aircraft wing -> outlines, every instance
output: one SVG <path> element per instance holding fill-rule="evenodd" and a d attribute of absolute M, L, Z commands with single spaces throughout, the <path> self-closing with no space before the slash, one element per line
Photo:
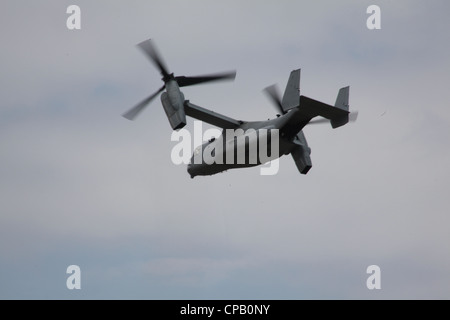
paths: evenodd
<path fill-rule="evenodd" d="M 220 128 L 231 129 L 239 127 L 243 122 L 212 111 L 193 104 L 186 100 L 184 103 L 184 107 L 186 115 L 205 122 L 216 126 Z"/>

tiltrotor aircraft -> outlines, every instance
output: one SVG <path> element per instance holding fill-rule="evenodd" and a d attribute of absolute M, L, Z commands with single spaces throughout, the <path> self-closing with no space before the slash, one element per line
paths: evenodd
<path fill-rule="evenodd" d="M 150 39 L 137 44 L 160 71 L 164 85 L 154 93 L 122 115 L 131 121 L 156 97 L 162 92 L 161 101 L 171 126 L 174 131 L 186 126 L 186 116 L 192 117 L 223 129 L 222 134 L 219 138 L 210 140 L 195 149 L 187 170 L 192 178 L 199 175 L 212 175 L 230 169 L 256 166 L 290 153 L 300 173 L 305 174 L 311 169 L 312 165 L 310 156 L 311 152 L 302 129 L 308 124 L 329 122 L 334 129 L 356 120 L 357 112 L 349 112 L 349 86 L 340 89 L 334 106 L 323 103 L 300 94 L 300 68 L 291 72 L 282 98 L 280 99 L 277 89 L 275 85 L 267 87 L 265 91 L 280 113 L 275 118 L 264 121 L 247 121 L 237 120 L 193 104 L 186 99 L 179 88 L 211 81 L 233 79 L 237 73 L 231 72 L 194 77 L 176 76 L 169 72 L 154 44 Z M 262 157 L 258 154 L 252 155 L 251 140 L 255 141 L 255 146 L 261 146 L 261 138 L 268 142 L 272 136 L 270 132 L 276 132 L 278 150 L 272 150 L 269 146 L 266 151 L 270 153 L 270 157 Z M 199 157 L 205 150 L 213 151 L 208 153 L 210 159 Z M 239 158 L 239 150 L 243 151 L 243 157 Z M 322 119 L 311 120 L 319 115 Z M 234 134 L 228 135 L 231 130 Z"/>

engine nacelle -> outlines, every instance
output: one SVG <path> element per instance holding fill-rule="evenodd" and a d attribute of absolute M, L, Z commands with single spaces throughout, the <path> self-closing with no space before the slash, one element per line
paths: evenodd
<path fill-rule="evenodd" d="M 161 95 L 161 101 L 165 111 L 168 119 L 173 130 L 182 129 L 186 124 L 186 117 L 183 104 L 184 100 L 184 95 L 180 90 L 180 99 L 177 99 L 175 106 L 169 97 L 169 94 L 165 92 Z"/>
<path fill-rule="evenodd" d="M 302 131 L 300 131 L 297 136 L 297 138 L 294 142 L 295 146 L 291 153 L 294 160 L 299 171 L 303 174 L 307 174 L 309 170 L 310 170 L 312 166 L 312 162 L 310 157 L 311 151 L 308 145 L 305 137 Z"/>

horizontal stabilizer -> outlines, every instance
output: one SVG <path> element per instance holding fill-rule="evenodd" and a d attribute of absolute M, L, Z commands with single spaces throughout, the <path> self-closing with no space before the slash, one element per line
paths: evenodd
<path fill-rule="evenodd" d="M 329 120 L 330 120 L 332 127 L 335 128 L 339 127 L 345 124 L 349 121 L 349 106 L 348 102 L 349 94 L 349 87 L 344 87 L 346 88 L 341 88 L 338 94 L 335 106 L 330 105 L 310 98 L 302 95 L 300 97 L 300 107 L 298 108 L 304 119 L 308 118 L 308 121 L 317 116 L 320 116 Z"/>
<path fill-rule="evenodd" d="M 348 115 L 349 113 L 348 111 L 338 108 L 310 98 L 302 95 L 300 98 L 300 106 L 299 110 L 306 116 L 307 116 L 311 119 L 317 116 L 321 116 L 330 120 L 336 119 Z"/>

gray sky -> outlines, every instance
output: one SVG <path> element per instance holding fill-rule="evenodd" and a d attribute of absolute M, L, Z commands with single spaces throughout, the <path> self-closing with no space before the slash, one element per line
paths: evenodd
<path fill-rule="evenodd" d="M 6 1 L 0 2 L 0 65 L 0 299 L 46 299 L 109 298 L 168 299 L 450 299 L 449 171 L 450 102 L 450 43 L 446 41 L 450 23 L 446 16 L 450 7 L 446 1 L 285 1 Z M 291 157 L 281 157 L 279 174 L 272 176 L 259 176 L 259 167 L 190 179 L 185 166 L 171 163 L 171 130 L 159 100 L 155 100 L 134 123 L 119 115 L 161 86 L 160 75 L 135 44 L 153 37 L 170 70 L 181 76 L 237 69 L 236 81 L 183 88 L 187 100 L 238 119 L 261 120 L 274 116 L 276 111 L 260 90 L 276 82 L 283 90 L 291 70 L 302 67 L 301 94 L 332 104 L 340 87 L 350 85 L 350 108 L 359 111 L 358 122 L 332 131 L 329 126 L 310 126 L 304 130 L 312 151 L 313 167 L 306 176 L 299 174 Z M 75 2 L 81 9 L 81 30 L 69 31 L 66 27 L 66 8 Z M 81 268 L 81 290 L 66 289 L 66 268 L 73 263 Z M 366 267 L 375 264 L 381 267 L 381 290 L 366 289 Z M 381 7 L 381 30 L 368 30 L 366 8 L 373 3 Z M 194 128 L 191 119 L 186 128 Z"/>

